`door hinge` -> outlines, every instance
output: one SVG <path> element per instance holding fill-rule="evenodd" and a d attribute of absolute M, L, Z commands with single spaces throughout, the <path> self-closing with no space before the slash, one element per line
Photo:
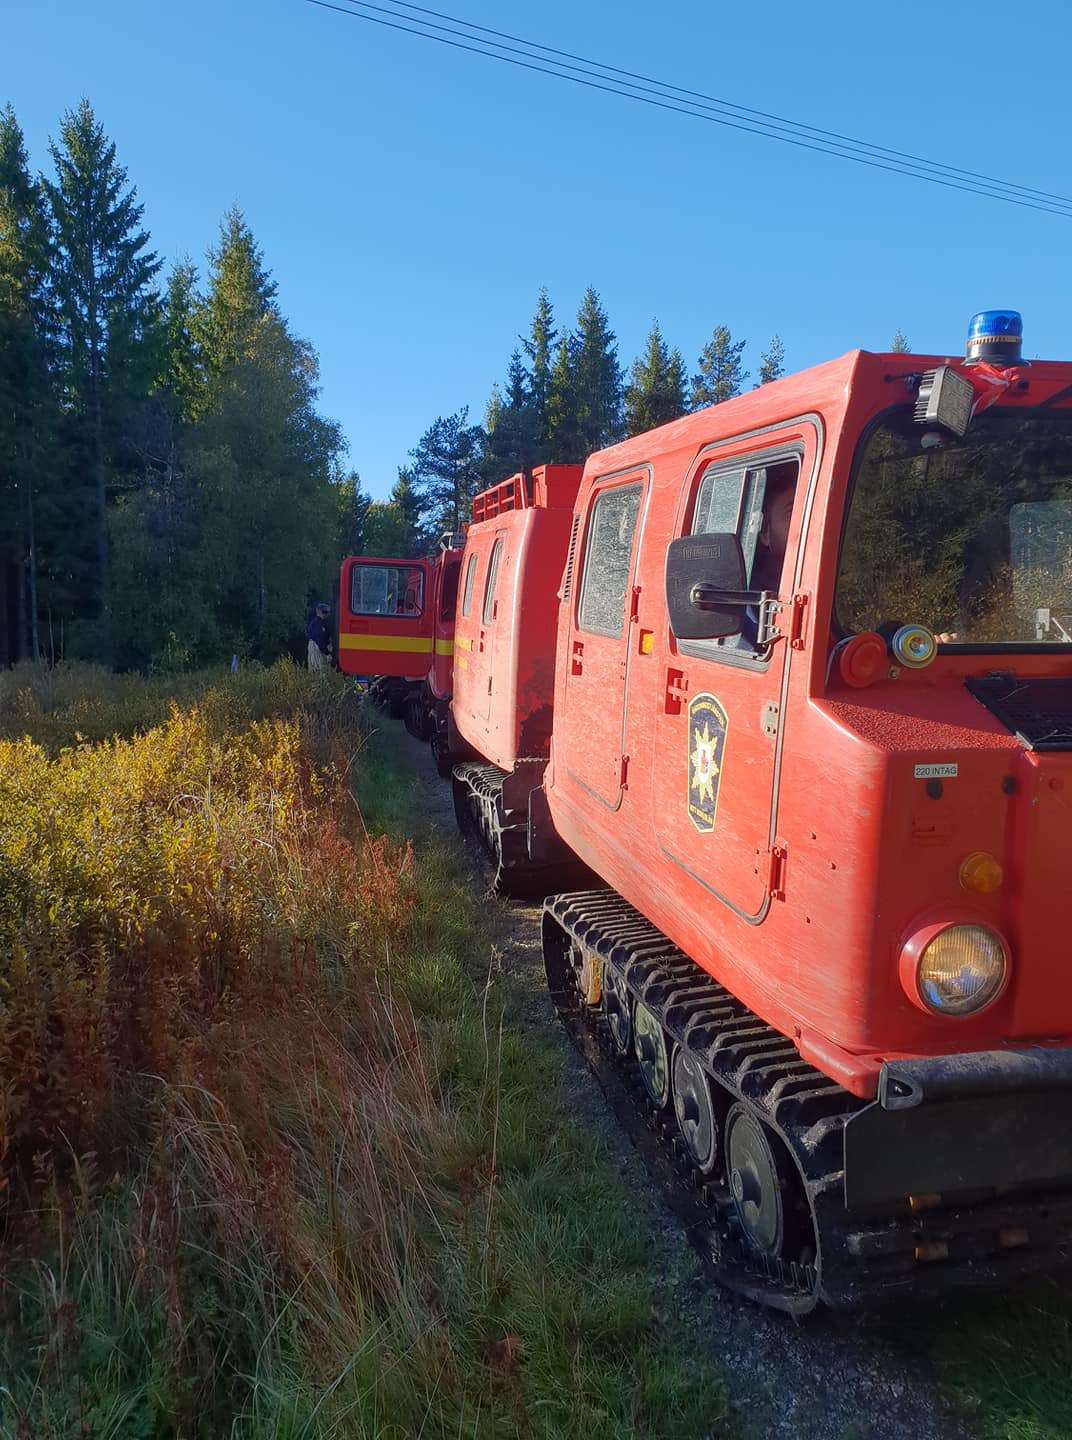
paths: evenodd
<path fill-rule="evenodd" d="M 806 615 L 806 610 L 809 600 L 807 593 L 799 592 L 792 596 L 790 622 L 789 641 L 790 647 L 795 650 L 804 650 L 803 634 Z"/>
<path fill-rule="evenodd" d="M 772 899 L 785 900 L 785 882 L 787 863 L 787 847 L 783 844 L 775 844 L 770 851 L 769 859 L 768 892 Z"/>
<path fill-rule="evenodd" d="M 639 600 L 641 592 L 641 587 L 637 586 L 633 586 L 631 591 L 630 610 L 629 617 L 630 623 L 634 623 L 638 620 L 639 606 Z"/>
<path fill-rule="evenodd" d="M 623 755 L 621 759 L 619 783 L 619 788 L 623 790 L 627 789 L 627 778 L 629 759 L 628 755 Z"/>
<path fill-rule="evenodd" d="M 779 703 L 773 700 L 768 700 L 763 707 L 761 719 L 762 731 L 767 738 L 772 739 L 777 737 L 779 726 Z"/>

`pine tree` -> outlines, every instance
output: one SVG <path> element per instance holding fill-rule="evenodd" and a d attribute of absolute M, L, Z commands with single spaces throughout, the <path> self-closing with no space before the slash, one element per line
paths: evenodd
<path fill-rule="evenodd" d="M 468 406 L 451 415 L 437 418 L 410 452 L 414 463 L 411 469 L 412 484 L 421 504 L 421 512 L 430 534 L 437 535 L 446 531 L 457 532 L 469 516 L 471 500 L 481 484 L 484 435 L 482 427 L 468 425 Z"/>
<path fill-rule="evenodd" d="M 116 158 L 116 145 L 108 140 L 87 99 L 62 121 L 59 141 L 49 145 L 57 180 L 45 181 L 55 258 L 52 277 L 60 329 L 62 375 L 74 436 L 91 477 L 91 528 L 94 550 L 92 589 L 99 618 L 95 649 L 100 658 L 111 659 L 107 506 L 120 466 L 118 451 L 130 411 L 151 387 L 156 306 L 152 283 L 160 267 L 141 224 L 143 209 Z"/>
<path fill-rule="evenodd" d="M 578 316 L 573 371 L 577 408 L 577 426 L 584 455 L 593 452 L 619 440 L 622 434 L 622 376 L 617 354 L 616 340 L 596 291 L 590 286 L 585 292 Z"/>
<path fill-rule="evenodd" d="M 735 342 L 728 327 L 719 324 L 713 331 L 712 337 L 699 356 L 698 373 L 693 377 L 690 404 L 692 410 L 727 400 L 740 394 L 749 373 L 742 369 L 742 355 L 746 345 L 745 341 Z"/>
<path fill-rule="evenodd" d="M 892 353 L 911 353 L 911 348 L 905 335 L 901 328 L 898 327 L 891 342 L 890 349 Z"/>
<path fill-rule="evenodd" d="M 785 357 L 784 344 L 776 333 L 769 343 L 766 351 L 761 352 L 758 385 L 761 386 L 782 377 L 785 373 L 784 361 Z"/>
<path fill-rule="evenodd" d="M 47 230 L 40 187 L 31 179 L 22 131 L 10 106 L 0 113 L 0 663 L 40 654 L 38 605 L 35 490 L 48 475 L 53 462 L 55 419 L 49 370 L 50 329 L 46 287 L 48 259 Z"/>
<path fill-rule="evenodd" d="M 662 336 L 657 321 L 653 321 L 644 355 L 634 361 L 625 395 L 625 422 L 627 435 L 636 435 L 680 417 L 686 410 L 686 378 L 684 362 L 678 350 L 670 350 Z"/>
<path fill-rule="evenodd" d="M 552 388 L 552 371 L 555 360 L 555 343 L 557 335 L 552 304 L 545 288 L 541 288 L 529 336 L 523 343 L 528 360 L 527 391 L 531 412 L 531 432 L 534 446 L 538 449 L 546 445 L 549 426 L 549 411 Z"/>

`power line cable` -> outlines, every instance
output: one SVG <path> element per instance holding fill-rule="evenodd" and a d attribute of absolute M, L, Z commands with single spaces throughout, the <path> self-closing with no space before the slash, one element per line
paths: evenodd
<path fill-rule="evenodd" d="M 931 168 L 1020 192 L 1026 195 L 1072 205 L 1072 198 L 1022 185 L 887 147 L 750 107 L 608 64 L 459 18 L 403 0 L 394 0 L 395 7 L 449 21 L 455 25 L 517 43 L 532 51 L 538 51 L 576 61 L 596 70 L 657 86 L 662 92 L 671 92 L 705 103 L 704 107 L 733 112 L 786 126 L 797 132 L 805 132 Z"/>
<path fill-rule="evenodd" d="M 423 22 L 376 5 L 382 14 L 370 14 L 363 8 L 370 0 L 349 0 L 350 9 L 326 0 L 307 0 L 310 4 L 355 19 L 359 19 L 538 73 L 569 81 L 590 89 L 641 102 L 657 108 L 703 120 L 745 133 L 757 135 L 817 153 L 848 160 L 882 171 L 928 182 L 946 188 L 997 200 L 1044 213 L 1072 218 L 1072 209 L 1052 204 L 1042 204 L 981 185 L 962 183 L 920 169 L 912 163 L 889 163 L 849 149 L 844 145 L 812 142 L 792 134 L 779 133 L 779 126 L 746 123 L 685 104 L 672 103 L 668 98 L 656 99 L 653 93 L 637 93 L 642 87 L 623 88 L 622 83 L 584 77 L 592 72 L 569 73 L 576 67 L 562 66 L 557 62 L 533 63 L 538 57 L 522 59 L 497 52 L 510 48 L 500 45 L 493 49 L 473 35 L 457 30 L 438 35 Z M 448 38 L 465 33 L 465 40 Z M 395 19 L 385 19 L 382 15 L 394 15 Z"/>

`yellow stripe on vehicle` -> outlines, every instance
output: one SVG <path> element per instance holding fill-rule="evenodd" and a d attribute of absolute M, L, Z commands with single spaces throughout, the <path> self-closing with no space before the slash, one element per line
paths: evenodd
<path fill-rule="evenodd" d="M 435 654 L 443 656 L 453 656 L 454 644 L 452 640 L 447 640 L 437 639 L 435 642 Z"/>
<path fill-rule="evenodd" d="M 381 652 L 408 653 L 432 653 L 433 643 L 431 638 L 422 637 L 366 634 L 342 634 L 339 639 L 340 650 L 364 650 Z"/>

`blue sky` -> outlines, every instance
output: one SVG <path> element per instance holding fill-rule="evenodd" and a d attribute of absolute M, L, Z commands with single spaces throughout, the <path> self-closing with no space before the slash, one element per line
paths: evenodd
<path fill-rule="evenodd" d="M 6 0 L 0 36 L 0 101 L 12 100 L 39 168 L 61 112 L 86 93 L 120 149 L 161 255 L 202 257 L 228 205 L 240 203 L 278 279 L 281 303 L 295 330 L 313 341 L 321 358 L 324 411 L 341 422 L 367 489 L 385 495 L 414 441 L 435 416 L 469 402 L 478 417 L 544 284 L 567 322 L 588 282 L 600 290 L 627 362 L 641 345 L 654 315 L 691 364 L 716 322 L 749 341 L 748 367 L 776 330 L 794 370 L 859 346 L 882 350 L 900 325 L 917 351 L 958 351 L 972 311 L 1006 304 L 1024 310 L 1027 355 L 1072 356 L 1071 221 L 936 188 L 539 77 L 290 0 L 188 0 L 181 6 L 110 0 Z M 907 7 L 769 0 L 764 5 L 545 0 L 543 6 L 452 0 L 452 13 L 739 102 L 1043 189 L 1070 191 L 1068 94 L 1072 15 L 1066 0 L 1037 0 L 1026 23 L 1004 2 Z"/>

